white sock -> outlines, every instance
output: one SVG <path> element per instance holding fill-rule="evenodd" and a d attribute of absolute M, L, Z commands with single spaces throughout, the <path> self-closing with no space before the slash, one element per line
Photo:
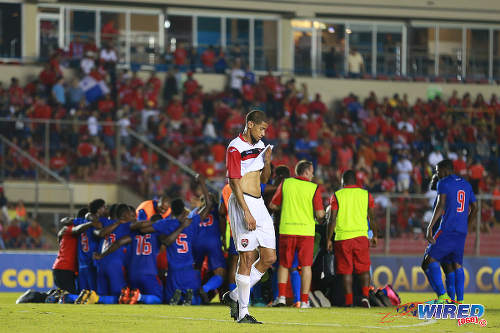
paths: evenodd
<path fill-rule="evenodd" d="M 248 310 L 248 306 L 250 297 L 250 276 L 238 274 L 236 274 L 236 279 L 238 299 L 239 309 L 239 316 L 238 320 L 242 319 L 247 314 L 249 314 Z"/>
<path fill-rule="evenodd" d="M 252 288 L 256 283 L 260 281 L 265 272 L 264 273 L 259 271 L 255 266 L 259 261 L 261 259 L 257 259 L 259 260 L 255 261 L 251 268 L 250 277 L 250 288 Z"/>

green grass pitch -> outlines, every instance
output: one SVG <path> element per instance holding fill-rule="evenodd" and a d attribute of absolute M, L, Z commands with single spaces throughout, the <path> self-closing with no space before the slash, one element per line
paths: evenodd
<path fill-rule="evenodd" d="M 219 305 L 202 306 L 100 305 L 15 304 L 15 300 L 21 294 L 13 293 L 0 293 L 0 333 L 9 332 L 88 332 L 138 332 L 142 333 L 163 332 L 274 332 L 388 332 L 500 332 L 500 294 L 466 294 L 466 302 L 483 304 L 486 310 L 483 318 L 487 320 L 487 327 L 471 324 L 458 327 L 456 320 L 437 320 L 425 321 L 412 317 L 388 316 L 383 320 L 387 313 L 397 314 L 394 308 L 331 308 L 309 309 L 281 308 L 250 308 L 250 312 L 265 325 L 244 325 L 235 323 L 229 316 L 229 311 L 227 307 Z M 429 300 L 433 295 L 421 293 L 400 293 L 403 303 Z"/>

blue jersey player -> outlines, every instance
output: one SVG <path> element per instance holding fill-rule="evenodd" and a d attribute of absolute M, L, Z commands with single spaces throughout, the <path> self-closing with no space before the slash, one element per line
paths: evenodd
<path fill-rule="evenodd" d="M 211 210 L 207 217 L 199 223 L 199 227 L 196 239 L 193 245 L 193 253 L 196 266 L 200 268 L 206 256 L 208 260 L 209 271 L 213 272 L 213 276 L 200 288 L 200 295 L 204 304 L 208 304 L 209 302 L 208 292 L 216 289 L 220 287 L 224 280 L 226 264 L 223 252 L 222 251 L 222 245 L 218 211 L 216 208 Z"/>
<path fill-rule="evenodd" d="M 140 226 L 139 231 L 132 231 L 130 235 L 126 235 L 115 242 L 101 254 L 96 254 L 95 258 L 99 260 L 113 253 L 126 245 L 131 244 L 128 266 L 128 276 L 129 286 L 122 290 L 119 301 L 120 304 L 134 304 L 138 303 L 151 304 L 161 304 L 163 300 L 163 286 L 158 276 L 158 271 L 156 263 L 156 258 L 160 248 L 161 242 L 160 235 L 156 233 L 142 233 L 142 229 L 150 228 L 153 223 L 161 219 L 161 215 L 155 215 L 148 221 L 142 221 L 131 226 L 132 230 L 136 226 Z"/>
<path fill-rule="evenodd" d="M 122 289 L 126 287 L 125 269 L 127 258 L 127 248 L 123 246 L 120 250 L 113 253 L 98 261 L 97 268 L 97 294 L 100 296 L 112 296 L 117 298 L 121 293 Z M 135 220 L 135 212 L 132 212 L 126 204 L 121 204 L 116 207 L 116 221 L 113 219 L 115 216 L 110 216 L 112 219 L 99 219 L 103 228 L 97 228 L 94 232 L 97 236 L 101 238 L 98 249 L 99 254 L 103 252 L 117 240 L 125 236 L 130 234 L 130 221 Z"/>
<path fill-rule="evenodd" d="M 473 223 L 476 213 L 477 208 L 475 203 L 476 199 L 471 186 L 466 180 L 458 176 L 453 173 L 453 162 L 447 159 L 440 162 L 436 165 L 436 169 L 439 180 L 437 187 L 437 191 L 438 197 L 431 221 L 427 229 L 426 237 L 430 244 L 426 260 L 428 265 L 429 273 L 437 292 L 438 298 L 438 302 L 443 302 L 448 298 L 442 281 L 441 274 L 440 263 L 451 263 L 455 273 L 455 287 L 457 301 L 462 303 L 464 295 L 464 285 L 463 256 L 466 237 L 469 223 Z M 432 232 L 434 226 L 441 218 L 441 223 L 439 228 L 434 236 Z"/>

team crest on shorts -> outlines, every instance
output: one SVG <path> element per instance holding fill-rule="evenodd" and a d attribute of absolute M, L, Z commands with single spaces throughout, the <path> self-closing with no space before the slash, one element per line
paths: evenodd
<path fill-rule="evenodd" d="M 241 239 L 241 244 L 245 249 L 248 245 L 248 239 Z"/>

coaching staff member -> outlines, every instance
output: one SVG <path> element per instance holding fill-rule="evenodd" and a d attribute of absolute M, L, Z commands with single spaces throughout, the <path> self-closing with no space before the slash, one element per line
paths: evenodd
<path fill-rule="evenodd" d="M 310 161 L 302 160 L 297 163 L 295 170 L 297 177 L 286 178 L 278 188 L 270 204 L 271 210 L 278 210 L 281 205 L 281 214 L 279 230 L 279 265 L 278 274 L 279 302 L 285 304 L 285 294 L 288 277 L 288 271 L 292 266 L 295 253 L 297 251 L 299 264 L 302 268 L 301 281 L 301 308 L 310 308 L 308 297 L 312 276 L 311 268 L 313 261 L 315 226 L 315 217 L 322 222 L 325 214 L 320 191 L 317 184 L 311 182 L 314 174 L 313 165 Z"/>
<path fill-rule="evenodd" d="M 353 306 L 352 275 L 353 271 L 360 276 L 360 280 L 362 287 L 362 297 L 361 305 L 365 307 L 370 307 L 368 299 L 369 295 L 370 267 L 370 259 L 369 246 L 375 247 L 377 243 L 377 227 L 375 223 L 373 210 L 374 206 L 374 198 L 365 190 L 356 185 L 356 177 L 353 170 L 348 170 L 343 173 L 342 180 L 342 188 L 334 193 L 330 199 L 331 211 L 330 221 L 328 225 L 327 242 L 327 247 L 328 251 L 334 250 L 335 258 L 335 273 L 342 275 L 343 285 L 345 296 L 345 306 Z M 369 242 L 368 237 L 368 216 L 373 233 L 373 237 Z M 335 239 L 332 243 L 332 236 L 335 231 Z"/>

